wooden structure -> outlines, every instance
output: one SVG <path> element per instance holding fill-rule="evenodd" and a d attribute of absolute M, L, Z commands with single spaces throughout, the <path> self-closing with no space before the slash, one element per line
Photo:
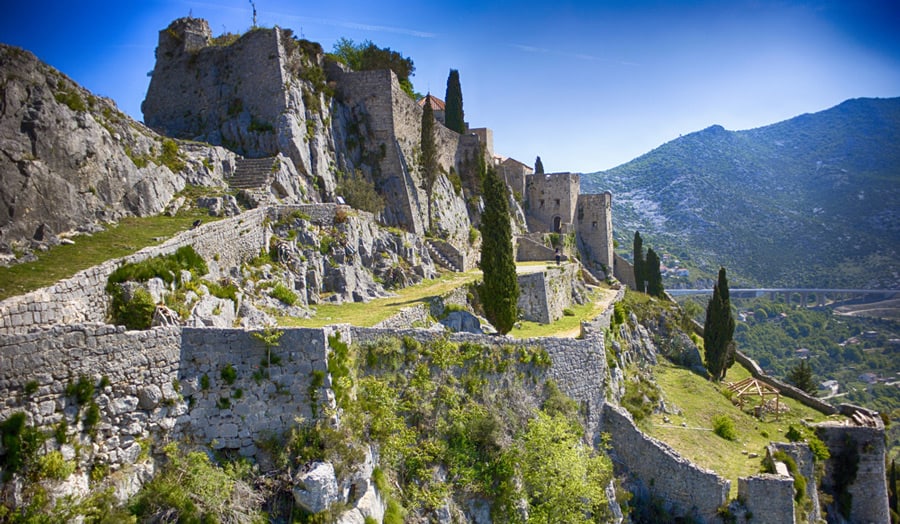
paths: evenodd
<path fill-rule="evenodd" d="M 774 397 L 776 420 L 781 412 L 780 399 L 780 391 L 775 388 L 756 379 L 751 377 L 728 385 L 729 390 L 734 392 L 734 397 L 738 405 L 743 409 L 746 398 L 760 396 L 760 404 L 754 410 L 757 417 L 761 418 L 762 414 L 766 409 L 767 405 L 767 398 Z"/>

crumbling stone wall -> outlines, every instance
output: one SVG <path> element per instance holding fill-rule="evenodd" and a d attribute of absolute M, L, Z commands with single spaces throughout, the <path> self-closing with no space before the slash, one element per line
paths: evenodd
<path fill-rule="evenodd" d="M 182 246 L 190 245 L 206 260 L 210 271 L 209 278 L 215 279 L 223 275 L 223 269 L 239 266 L 242 261 L 257 255 L 268 246 L 269 233 L 264 224 L 267 214 L 266 209 L 255 209 L 237 216 L 206 224 L 181 234 L 157 246 L 148 247 L 121 259 L 108 261 L 77 273 L 72 277 L 24 295 L 13 297 L 0 302 L 0 335 L 18 333 L 55 324 L 68 324 L 86 322 L 105 322 L 109 303 L 105 287 L 109 276 L 120 264 L 136 262 L 160 255 L 170 254 Z"/>
<path fill-rule="evenodd" d="M 700 467 L 683 458 L 666 444 L 643 433 L 636 427 L 627 413 L 621 408 L 606 404 L 603 411 L 603 429 L 612 436 L 612 456 L 617 467 L 623 468 L 631 475 L 639 479 L 652 496 L 662 499 L 673 515 L 691 516 L 703 522 L 718 522 L 717 509 L 727 502 L 731 482 L 712 472 Z"/>
<path fill-rule="evenodd" d="M 738 497 L 743 503 L 748 513 L 752 515 L 751 522 L 772 523 L 789 523 L 794 522 L 794 496 L 793 477 L 773 474 L 760 474 L 749 477 L 742 477 L 738 479 Z"/>
<path fill-rule="evenodd" d="M 832 457 L 825 462 L 825 474 L 821 482 L 821 489 L 833 497 L 836 503 L 843 501 L 849 503 L 848 521 L 865 523 L 886 522 L 890 521 L 885 465 L 885 443 L 883 425 L 876 416 L 874 427 L 857 426 L 839 422 L 823 422 L 815 426 L 816 433 L 829 448 Z M 836 507 L 831 507 L 829 514 L 839 511 Z M 848 478 L 855 471 L 853 478 Z"/>

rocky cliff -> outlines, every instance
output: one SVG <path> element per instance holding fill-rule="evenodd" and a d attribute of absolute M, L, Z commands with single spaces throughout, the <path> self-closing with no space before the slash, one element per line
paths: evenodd
<path fill-rule="evenodd" d="M 127 215 L 145 216 L 161 213 L 174 194 L 187 185 L 223 185 L 223 178 L 233 170 L 234 154 L 222 148 L 180 143 L 159 135 L 120 112 L 113 101 L 92 95 L 63 74 L 40 61 L 30 52 L 0 44 L 0 214 L 0 241 L 8 253 L 10 244 L 49 240 L 56 234 L 72 230 L 89 231 Z"/>

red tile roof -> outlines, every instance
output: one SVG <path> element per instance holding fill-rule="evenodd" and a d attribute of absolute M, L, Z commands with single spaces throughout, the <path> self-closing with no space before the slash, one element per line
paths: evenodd
<path fill-rule="evenodd" d="M 424 107 L 426 100 L 431 106 L 432 110 L 439 111 L 445 111 L 445 102 L 434 96 L 429 93 L 426 97 L 424 97 L 418 101 L 419 107 Z"/>

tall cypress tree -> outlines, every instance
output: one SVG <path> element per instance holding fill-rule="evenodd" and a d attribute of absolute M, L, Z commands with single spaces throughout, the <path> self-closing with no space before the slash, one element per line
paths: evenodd
<path fill-rule="evenodd" d="M 445 99 L 445 123 L 446 127 L 461 134 L 465 133 L 465 124 L 462 95 L 458 71 L 451 68 L 447 81 L 447 85 Z"/>
<path fill-rule="evenodd" d="M 635 290 L 641 292 L 645 292 L 646 290 L 645 284 L 646 280 L 644 269 L 644 256 L 643 252 L 642 239 L 638 231 L 636 231 L 634 236 L 633 245 L 633 265 L 635 281 Z"/>
<path fill-rule="evenodd" d="M 647 281 L 647 293 L 651 296 L 662 297 L 664 293 L 661 272 L 660 260 L 657 254 L 656 254 L 652 248 L 648 249 L 646 261 L 644 264 L 643 272 Z"/>
<path fill-rule="evenodd" d="M 544 174 L 544 169 L 540 156 L 537 156 L 536 158 L 534 170 L 535 174 Z"/>
<path fill-rule="evenodd" d="M 428 232 L 432 232 L 432 190 L 437 177 L 439 167 L 437 157 L 437 149 L 434 130 L 435 122 L 433 113 L 433 109 L 430 104 L 426 102 L 423 107 L 422 119 L 421 121 L 420 166 L 422 171 L 423 183 L 423 189 L 425 190 L 427 199 L 428 226 Z"/>
<path fill-rule="evenodd" d="M 705 365 L 714 381 L 721 381 L 725 376 L 727 369 L 733 365 L 736 348 L 733 338 L 735 323 L 731 310 L 729 292 L 725 268 L 720 268 L 717 284 L 714 286 L 713 295 L 708 304 L 704 329 Z"/>
<path fill-rule="evenodd" d="M 483 272 L 483 282 L 480 286 L 479 293 L 487 320 L 502 334 L 509 333 L 516 321 L 519 292 L 512 243 L 512 233 L 506 184 L 497 174 L 493 167 L 488 167 L 483 182 L 484 210 L 482 214 L 480 228 L 482 239 L 480 266 Z"/>

